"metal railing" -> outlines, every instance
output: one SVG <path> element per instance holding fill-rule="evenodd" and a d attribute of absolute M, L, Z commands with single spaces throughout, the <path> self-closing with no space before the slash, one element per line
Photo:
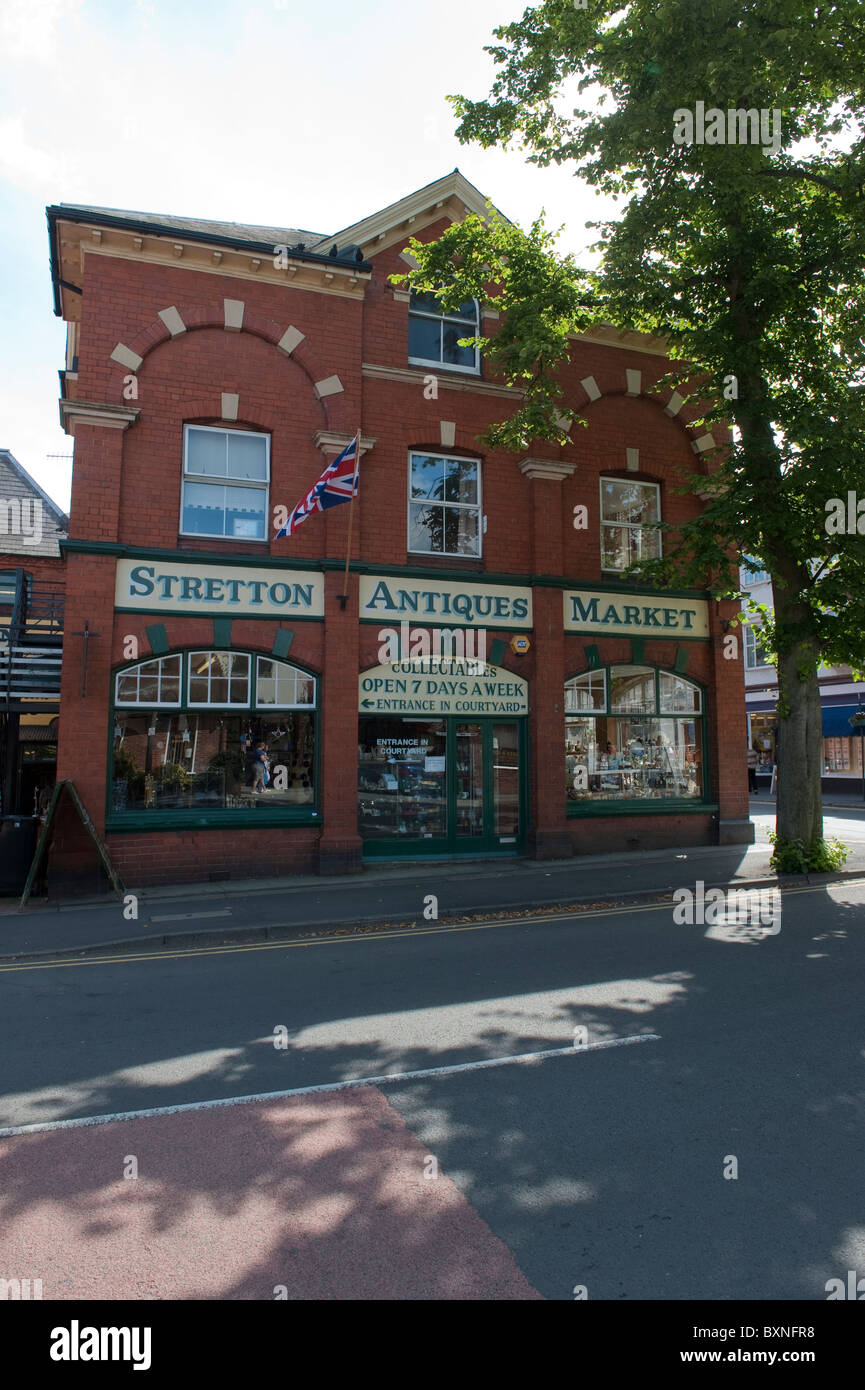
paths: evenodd
<path fill-rule="evenodd" d="M 30 646 L 0 641 L 0 701 L 39 700 L 58 700 L 60 692 L 62 653 L 58 647 Z"/>

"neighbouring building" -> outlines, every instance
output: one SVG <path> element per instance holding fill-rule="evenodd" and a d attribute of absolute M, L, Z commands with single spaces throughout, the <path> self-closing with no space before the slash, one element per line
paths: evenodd
<path fill-rule="evenodd" d="M 457 171 L 334 234 L 59 204 L 48 209 L 55 309 L 69 323 L 61 418 L 75 441 L 58 775 L 72 779 L 128 883 L 358 870 L 371 860 L 526 854 L 551 858 L 596 851 L 749 840 L 742 661 L 723 659 L 723 626 L 737 610 L 700 591 L 654 592 L 621 578 L 625 565 L 660 542 L 647 523 L 684 521 L 703 503 L 678 491 L 682 470 L 709 472 L 713 438 L 690 427 L 700 411 L 657 384 L 670 367 L 661 340 L 604 329 L 575 339 L 562 378 L 563 408 L 576 418 L 568 447 L 539 446 L 519 455 L 488 450 L 478 439 L 517 399 L 460 340 L 496 321 L 482 302 L 443 316 L 435 300 L 392 286 L 410 235 L 432 238 L 469 211 L 485 213 L 485 198 Z M 348 587 L 343 584 L 351 507 L 315 514 L 290 538 L 274 539 L 279 524 L 360 428 L 361 450 Z M 83 842 L 71 821 L 57 838 L 54 873 L 70 875 L 83 861 Z M 439 638 L 446 657 L 422 659 Z"/>
<path fill-rule="evenodd" d="M 60 540 L 66 536 L 67 518 L 7 449 L 0 449 L 0 815 L 32 815 L 40 790 L 55 780 L 63 630 L 64 564 L 60 552 Z"/>
<path fill-rule="evenodd" d="M 849 667 L 820 666 L 818 674 L 822 715 L 823 749 L 823 769 L 822 784 L 824 792 L 861 790 L 863 783 L 863 734 L 848 722 L 861 708 L 865 713 L 865 683 L 855 681 Z M 777 704 L 778 697 L 776 668 L 768 662 L 759 640 L 760 627 L 759 618 L 744 624 L 746 706 L 749 743 L 759 752 L 758 779 L 770 779 L 774 764 L 778 727 Z M 773 594 L 771 581 L 767 571 L 743 565 L 740 571 L 740 586 L 755 602 L 773 609 Z M 769 788 L 771 781 L 758 780 L 758 788 Z"/>

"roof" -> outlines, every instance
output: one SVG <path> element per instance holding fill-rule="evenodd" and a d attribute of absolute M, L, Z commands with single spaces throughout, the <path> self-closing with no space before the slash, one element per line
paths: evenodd
<path fill-rule="evenodd" d="M 18 499 L 20 513 L 20 500 L 40 500 L 42 506 L 40 534 L 38 540 L 35 534 L 35 522 L 30 523 L 31 535 L 9 533 L 9 506 L 4 506 L 0 531 L 0 553 L 7 555 L 45 556 L 56 557 L 60 554 L 58 539 L 68 533 L 68 518 L 7 449 L 0 449 L 0 498 L 6 505 Z"/>
<path fill-rule="evenodd" d="M 228 238 L 233 240 L 274 245 L 296 245 L 302 241 L 310 250 L 326 238 L 328 234 L 299 229 L 188 217 L 171 214 L 162 214 L 78 204 L 61 203 L 58 208 L 65 213 L 78 212 L 149 225 L 155 229 L 202 233 L 210 239 Z"/>

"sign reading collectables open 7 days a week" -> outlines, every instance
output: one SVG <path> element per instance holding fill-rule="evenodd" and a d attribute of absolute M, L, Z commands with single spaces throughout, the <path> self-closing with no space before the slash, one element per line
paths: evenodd
<path fill-rule="evenodd" d="M 528 710 L 528 685 L 525 680 L 504 669 L 470 660 L 419 658 L 414 660 L 378 666 L 361 673 L 359 680 L 359 709 L 362 713 L 455 715 L 525 715 Z"/>

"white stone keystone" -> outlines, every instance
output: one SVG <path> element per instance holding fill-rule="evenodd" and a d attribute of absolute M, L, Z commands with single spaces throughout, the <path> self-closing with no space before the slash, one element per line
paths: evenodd
<path fill-rule="evenodd" d="M 240 331 L 242 327 L 245 304 L 241 301 L 229 299 L 224 299 L 225 329 L 228 331 Z"/>
<path fill-rule="evenodd" d="M 170 333 L 172 337 L 178 336 L 186 332 L 186 327 L 179 312 L 176 307 L 173 306 L 159 311 L 159 316 Z"/>
<path fill-rule="evenodd" d="M 111 359 L 135 372 L 139 369 L 144 359 L 122 343 L 118 343 L 110 355 Z"/>
<path fill-rule="evenodd" d="M 344 388 L 338 376 L 334 375 L 315 383 L 315 389 L 317 394 L 320 398 L 343 392 Z"/>
<path fill-rule="evenodd" d="M 303 340 L 304 342 L 306 336 L 293 326 L 289 326 L 277 344 L 278 349 L 289 357 Z"/>

